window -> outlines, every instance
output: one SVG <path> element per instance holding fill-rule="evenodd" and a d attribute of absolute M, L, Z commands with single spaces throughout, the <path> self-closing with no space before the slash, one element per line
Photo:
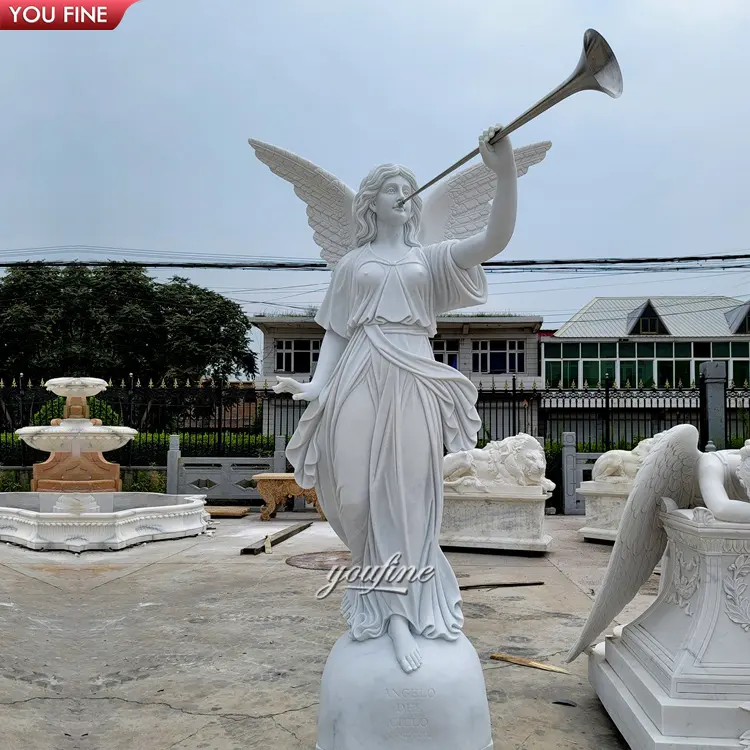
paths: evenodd
<path fill-rule="evenodd" d="M 561 356 L 561 344 L 559 343 L 545 342 L 544 347 L 545 359 L 559 359 Z"/>
<path fill-rule="evenodd" d="M 312 365 L 317 362 L 321 344 L 320 340 L 303 339 L 299 340 L 276 340 L 276 372 L 309 373 L 313 370 Z"/>
<path fill-rule="evenodd" d="M 635 361 L 620 361 L 620 387 L 622 388 L 629 387 L 634 388 L 638 385 L 636 363 Z"/>
<path fill-rule="evenodd" d="M 637 358 L 654 358 L 654 342 L 637 342 Z"/>
<path fill-rule="evenodd" d="M 592 361 L 588 361 L 584 360 L 582 364 L 582 381 L 581 386 L 596 387 L 600 380 L 600 364 L 598 360 Z"/>
<path fill-rule="evenodd" d="M 636 353 L 636 348 L 634 342 L 621 342 L 619 345 L 619 355 L 621 359 L 623 359 L 635 357 Z"/>
<path fill-rule="evenodd" d="M 675 358 L 679 358 L 690 359 L 692 355 L 692 346 L 690 342 L 675 342 L 674 347 L 674 354 Z"/>
<path fill-rule="evenodd" d="M 642 317 L 639 322 L 639 334 L 654 334 L 658 333 L 659 325 L 659 320 L 655 317 Z"/>
<path fill-rule="evenodd" d="M 651 387 L 654 383 L 653 374 L 654 376 L 653 367 L 653 360 L 638 360 L 638 386 Z"/>
<path fill-rule="evenodd" d="M 598 387 L 604 387 L 607 376 L 609 376 L 610 383 L 614 383 L 616 371 L 616 361 L 600 360 L 592 361 L 583 361 L 582 366 L 582 381 L 581 386 L 586 385 L 591 388 Z"/>
<path fill-rule="evenodd" d="M 563 350 L 562 355 L 564 359 L 576 359 L 580 358 L 580 345 L 577 343 L 564 343 L 562 348 Z"/>
<path fill-rule="evenodd" d="M 432 341 L 433 352 L 436 360 L 452 367 L 458 370 L 459 350 L 459 340 L 443 340 L 440 339 Z"/>
<path fill-rule="evenodd" d="M 750 362 L 746 361 L 741 361 L 735 360 L 733 364 L 733 380 L 735 387 L 740 388 L 746 387 L 746 383 L 750 383 Z"/>
<path fill-rule="evenodd" d="M 750 346 L 749 342 L 732 342 L 731 349 L 732 357 L 747 358 L 750 356 Z"/>
<path fill-rule="evenodd" d="M 545 361 L 545 383 L 551 388 L 555 388 L 560 387 L 562 376 L 562 363 L 559 361 Z"/>
<path fill-rule="evenodd" d="M 714 359 L 719 358 L 728 358 L 730 355 L 730 342 L 713 342 L 712 347 L 712 356 Z"/>
<path fill-rule="evenodd" d="M 692 381 L 690 370 L 691 363 L 690 360 L 676 360 L 674 364 L 675 366 L 674 381 L 671 382 L 673 386 L 681 388 L 690 388 Z"/>
<path fill-rule="evenodd" d="M 661 360 L 657 362 L 657 384 L 659 388 L 664 388 L 668 385 L 673 387 L 676 385 L 674 375 L 674 364 L 672 360 Z"/>
<path fill-rule="evenodd" d="M 607 361 L 603 360 L 600 364 L 600 381 L 603 386 L 607 377 L 609 376 L 610 384 L 614 384 L 616 377 L 616 361 Z"/>
<path fill-rule="evenodd" d="M 656 342 L 656 358 L 672 359 L 674 355 L 673 350 L 673 346 L 672 342 Z"/>
<path fill-rule="evenodd" d="M 579 387 L 583 384 L 579 382 L 578 373 L 578 360 L 564 360 L 562 363 L 563 379 L 563 388 L 571 388 L 574 386 Z"/>
<path fill-rule="evenodd" d="M 488 341 L 473 341 L 472 346 L 472 368 L 475 373 L 500 374 L 523 373 L 525 369 L 525 341 L 490 340 Z"/>
<path fill-rule="evenodd" d="M 597 359 L 599 356 L 599 347 L 597 343 L 581 343 L 581 357 L 589 359 Z"/>
<path fill-rule="evenodd" d="M 600 343 L 600 356 L 604 359 L 617 359 L 617 342 L 610 342 L 608 343 Z"/>
<path fill-rule="evenodd" d="M 694 356 L 696 359 L 709 360 L 711 356 L 711 346 L 710 342 L 696 342 L 693 344 Z"/>

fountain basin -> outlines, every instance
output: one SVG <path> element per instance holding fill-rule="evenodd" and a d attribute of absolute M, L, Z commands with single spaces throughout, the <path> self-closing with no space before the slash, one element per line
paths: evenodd
<path fill-rule="evenodd" d="M 52 453 L 65 453 L 108 452 L 123 447 L 138 433 L 135 429 L 117 426 L 92 425 L 89 419 L 63 419 L 59 425 L 35 426 L 24 427 L 16 430 L 16 434 L 26 443 L 37 450 Z"/>
<path fill-rule="evenodd" d="M 117 550 L 143 542 L 197 536 L 205 531 L 210 517 L 205 510 L 206 496 L 140 492 L 65 493 L 55 492 L 0 492 L 0 541 L 15 543 L 34 550 L 62 550 L 74 552 L 89 550 Z"/>

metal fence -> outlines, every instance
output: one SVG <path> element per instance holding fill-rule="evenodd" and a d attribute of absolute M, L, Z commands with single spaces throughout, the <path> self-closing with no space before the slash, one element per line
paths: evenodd
<path fill-rule="evenodd" d="M 307 404 L 266 388 L 212 381 L 196 384 L 141 384 L 138 380 L 113 384 L 89 402 L 91 416 L 105 423 L 137 428 L 139 435 L 124 448 L 107 454 L 107 459 L 127 467 L 165 464 L 170 434 L 179 434 L 182 456 L 272 456 L 275 435 L 291 437 Z M 638 441 L 678 424 L 690 423 L 702 429 L 701 411 L 702 397 L 701 388 L 670 389 L 617 389 L 606 381 L 601 387 L 572 390 L 519 388 L 514 379 L 507 388 L 479 388 L 477 409 L 483 425 L 479 445 L 521 432 L 545 438 L 550 452 L 562 443 L 563 432 L 575 432 L 582 450 L 594 452 L 617 448 L 631 449 Z M 46 459 L 47 455 L 32 449 L 17 438 L 13 431 L 28 425 L 45 425 L 63 416 L 64 401 L 40 385 L 10 383 L 10 387 L 0 383 L 0 465 L 25 467 Z M 750 435 L 750 390 L 729 388 L 726 397 L 726 446 L 739 448 Z"/>

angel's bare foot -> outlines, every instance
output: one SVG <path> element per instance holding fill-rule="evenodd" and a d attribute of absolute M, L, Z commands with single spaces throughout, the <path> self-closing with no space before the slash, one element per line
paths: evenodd
<path fill-rule="evenodd" d="M 396 657 L 399 664 L 406 674 L 417 670 L 422 664 L 423 657 L 409 626 L 408 622 L 402 617 L 398 615 L 393 615 L 390 620 L 388 633 L 392 641 Z"/>

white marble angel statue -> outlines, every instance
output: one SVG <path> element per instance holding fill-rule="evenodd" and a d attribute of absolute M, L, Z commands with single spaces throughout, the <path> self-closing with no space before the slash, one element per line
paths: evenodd
<path fill-rule="evenodd" d="M 513 235 L 516 216 L 516 178 L 544 157 L 551 143 L 539 143 L 514 152 L 507 137 L 490 146 L 488 142 L 498 129 L 491 128 L 479 139 L 483 163 L 462 170 L 437 187 L 423 206 L 419 195 L 399 206 L 399 202 L 418 188 L 414 174 L 402 166 L 386 163 L 371 170 L 356 193 L 328 172 L 289 152 L 251 139 L 257 157 L 278 175 L 293 184 L 297 195 L 306 202 L 308 218 L 323 257 L 333 269 L 329 288 L 315 319 L 325 331 L 316 370 L 309 384 L 282 377 L 274 390 L 310 402 L 286 451 L 299 486 L 315 489 L 328 521 L 351 552 L 353 566 L 383 566 L 396 554 L 402 566 L 435 570 L 429 580 L 410 584 L 405 595 L 377 590 L 366 593 L 347 588 L 342 606 L 351 637 L 358 641 L 389 635 L 399 664 L 406 673 L 418 669 L 423 661 L 415 636 L 457 640 L 463 624 L 460 592 L 454 573 L 438 545 L 443 501 L 443 445 L 450 453 L 474 447 L 481 424 L 475 406 L 477 390 L 459 371 L 434 359 L 430 338 L 436 331 L 436 315 L 458 308 L 485 303 L 488 285 L 481 264 L 503 250 Z"/>
<path fill-rule="evenodd" d="M 750 524 L 750 441 L 746 441 L 744 448 L 703 453 L 698 450 L 699 434 L 693 425 L 679 425 L 655 436 L 637 474 L 625 507 L 607 569 L 590 614 L 578 640 L 567 656 L 568 663 L 578 657 L 610 624 L 631 601 L 651 575 L 667 549 L 667 536 L 660 521 L 659 512 L 681 509 L 706 508 L 714 520 Z"/>

